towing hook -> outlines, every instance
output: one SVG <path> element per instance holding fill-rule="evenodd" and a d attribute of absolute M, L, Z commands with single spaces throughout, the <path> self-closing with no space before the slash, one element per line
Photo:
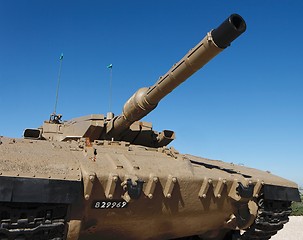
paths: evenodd
<path fill-rule="evenodd" d="M 127 179 L 127 181 L 126 186 L 127 186 L 126 190 L 128 194 L 131 198 L 132 199 L 138 199 L 140 198 L 143 187 L 144 181 L 140 179 L 135 181 L 137 183 L 135 184 L 134 185 L 131 179 Z"/>

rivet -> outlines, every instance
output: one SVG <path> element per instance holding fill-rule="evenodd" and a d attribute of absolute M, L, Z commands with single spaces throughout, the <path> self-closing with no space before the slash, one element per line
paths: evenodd
<path fill-rule="evenodd" d="M 212 179 L 209 179 L 208 182 L 210 185 L 212 183 Z"/>
<path fill-rule="evenodd" d="M 206 194 L 204 194 L 203 193 L 202 198 L 206 198 Z"/>
<path fill-rule="evenodd" d="M 153 198 L 153 194 L 149 194 L 148 196 L 150 200 L 151 199 Z"/>
<path fill-rule="evenodd" d="M 114 176 L 113 179 L 116 183 L 118 181 L 118 177 L 116 176 Z"/>
<path fill-rule="evenodd" d="M 171 198 L 171 194 L 169 192 L 166 196 L 167 198 Z"/>
<path fill-rule="evenodd" d="M 154 177 L 153 180 L 156 184 L 158 182 L 158 178 L 156 177 Z"/>
<path fill-rule="evenodd" d="M 218 194 L 217 197 L 220 198 L 221 198 L 221 194 Z"/>
<path fill-rule="evenodd" d="M 173 184 L 174 183 L 178 182 L 177 181 L 177 180 L 174 176 L 172 179 Z"/>
<path fill-rule="evenodd" d="M 90 196 L 87 194 L 85 196 L 86 201 L 87 200 L 88 200 Z"/>
<path fill-rule="evenodd" d="M 110 193 L 108 196 L 109 199 L 112 199 L 113 197 L 112 193 L 111 195 Z"/>
<path fill-rule="evenodd" d="M 90 181 L 94 181 L 95 177 L 92 175 L 89 176 Z"/>

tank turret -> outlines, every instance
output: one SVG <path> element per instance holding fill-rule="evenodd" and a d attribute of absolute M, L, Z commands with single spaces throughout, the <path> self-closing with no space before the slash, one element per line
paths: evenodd
<path fill-rule="evenodd" d="M 67 141 L 73 139 L 87 138 L 91 141 L 100 140 L 112 140 L 125 141 L 137 145 L 141 145 L 149 147 L 162 147 L 168 145 L 175 137 L 174 131 L 168 130 L 164 130 L 160 133 L 153 130 L 151 124 L 146 122 L 138 122 L 155 108 L 162 98 L 163 98 L 179 85 L 186 80 L 219 53 L 229 46 L 231 42 L 243 33 L 246 29 L 246 23 L 240 15 L 236 14 L 232 14 L 217 28 L 207 33 L 205 37 L 165 74 L 152 86 L 148 88 L 141 88 L 125 103 L 121 115 L 115 117 L 112 113 L 106 115 L 96 114 L 73 119 L 67 122 L 61 122 L 61 115 L 56 115 L 52 114 L 49 121 L 45 121 L 43 125 L 40 129 L 26 129 L 24 133 L 24 138 L 46 139 L 60 141 Z"/>

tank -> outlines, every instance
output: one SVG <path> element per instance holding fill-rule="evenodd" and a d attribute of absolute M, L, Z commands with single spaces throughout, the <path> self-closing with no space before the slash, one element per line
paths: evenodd
<path fill-rule="evenodd" d="M 205 37 L 151 87 L 139 89 L 125 104 L 120 115 L 109 114 L 93 114 L 62 122 L 62 115 L 54 114 L 37 129 L 25 129 L 23 139 L 0 137 L 0 160 L 1 164 L 0 177 L 0 240 L 23 239 L 71 240 L 84 239 L 195 239 L 212 240 L 268 239 L 279 231 L 287 221 L 291 211 L 290 206 L 292 201 L 300 201 L 298 187 L 295 183 L 263 171 L 230 163 L 180 153 L 170 145 L 176 134 L 169 130 L 158 132 L 153 130 L 151 124 L 140 120 L 152 111 L 163 98 L 227 47 L 246 30 L 246 24 L 242 17 L 233 13 L 217 28 L 207 33 Z"/>

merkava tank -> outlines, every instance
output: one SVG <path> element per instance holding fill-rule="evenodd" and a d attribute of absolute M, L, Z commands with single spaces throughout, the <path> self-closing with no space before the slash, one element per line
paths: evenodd
<path fill-rule="evenodd" d="M 297 184 L 266 172 L 233 164 L 180 153 L 172 147 L 166 147 L 175 137 L 174 132 L 167 130 L 160 132 L 153 131 L 150 123 L 138 121 L 155 108 L 160 100 L 229 45 L 236 38 L 246 30 L 246 24 L 240 15 L 233 14 L 217 28 L 211 31 L 176 64 L 151 87 L 138 90 L 125 104 L 121 116 L 95 114 L 62 122 L 60 115 L 55 114 L 38 129 L 25 129 L 24 139 L 1 138 L 0 145 L 1 170 L 0 175 L 0 240 L 23 239 L 73 240 L 80 239 L 205 239 L 270 239 L 289 219 L 291 201 L 300 201 Z"/>

